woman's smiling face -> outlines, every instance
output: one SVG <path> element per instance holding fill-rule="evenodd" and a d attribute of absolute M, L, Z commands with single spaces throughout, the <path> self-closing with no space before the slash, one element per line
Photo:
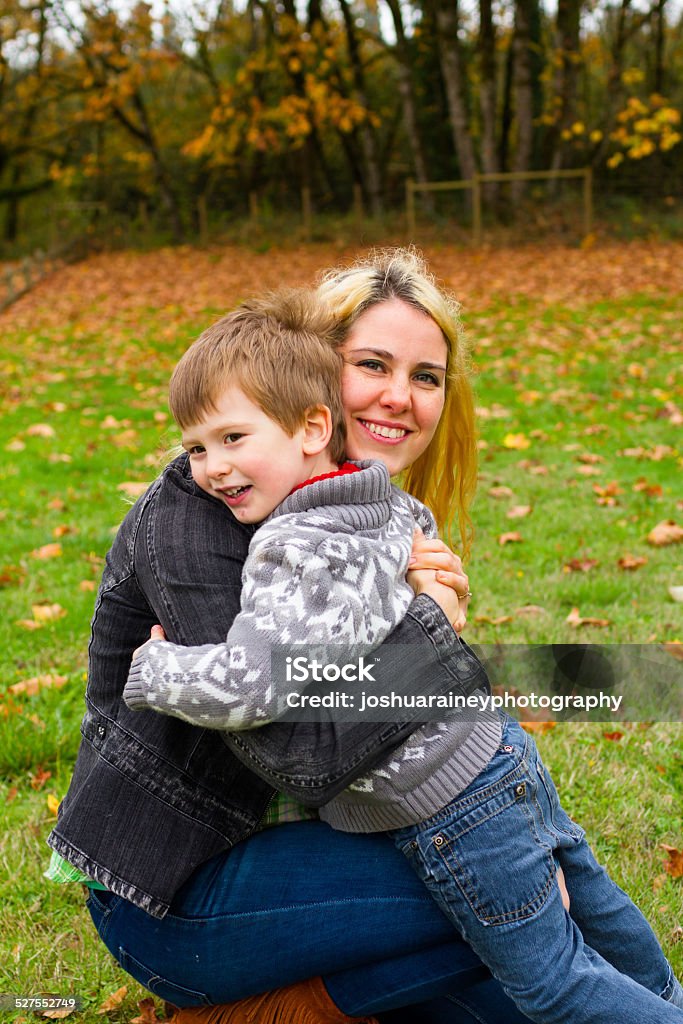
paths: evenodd
<path fill-rule="evenodd" d="M 385 463 L 392 476 L 409 467 L 424 451 L 432 439 L 444 407 L 448 346 L 440 327 L 429 316 L 404 301 L 394 298 L 373 305 L 357 319 L 341 349 L 344 360 L 342 379 L 342 394 L 348 434 L 347 453 L 351 459 L 378 459 Z"/>

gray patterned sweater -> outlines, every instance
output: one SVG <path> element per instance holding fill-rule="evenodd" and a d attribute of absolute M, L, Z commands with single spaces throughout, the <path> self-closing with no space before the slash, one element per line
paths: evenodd
<path fill-rule="evenodd" d="M 242 606 L 224 644 L 184 647 L 163 641 L 148 641 L 132 665 L 123 697 L 130 708 L 151 708 L 199 726 L 237 731 L 265 725 L 281 716 L 286 707 L 271 678 L 272 648 L 301 644 L 341 644 L 368 652 L 380 644 L 404 616 L 414 596 L 405 578 L 416 524 L 430 537 L 437 533 L 432 515 L 420 502 L 392 485 L 386 467 L 380 462 L 363 462 L 359 472 L 318 480 L 290 494 L 253 536 L 243 571 Z M 475 720 L 452 714 L 442 721 L 423 724 L 390 756 L 320 810 L 320 816 L 338 829 L 353 831 L 380 831 L 423 820 L 441 808 L 469 784 L 489 761 L 501 740 L 498 715 L 479 712 Z"/>

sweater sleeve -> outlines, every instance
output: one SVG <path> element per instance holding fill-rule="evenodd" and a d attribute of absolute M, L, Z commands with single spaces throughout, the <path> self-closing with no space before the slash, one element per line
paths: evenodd
<path fill-rule="evenodd" d="M 272 534 L 264 527 L 265 540 L 254 539 L 245 566 L 241 608 L 223 644 L 186 647 L 159 640 L 148 641 L 132 663 L 123 697 L 130 709 L 150 708 L 203 727 L 237 731 L 252 729 L 274 721 L 287 710 L 283 692 L 279 695 L 272 679 L 271 655 L 275 647 L 286 648 L 302 644 L 365 644 L 367 649 L 380 643 L 395 623 L 368 614 L 360 576 L 350 575 L 347 560 L 334 551 L 335 540 L 328 537 L 311 544 L 311 537 L 297 535 L 284 542 L 281 529 Z M 344 550 L 359 543 L 351 536 Z M 287 692 L 296 692 L 296 685 L 287 683 Z"/>

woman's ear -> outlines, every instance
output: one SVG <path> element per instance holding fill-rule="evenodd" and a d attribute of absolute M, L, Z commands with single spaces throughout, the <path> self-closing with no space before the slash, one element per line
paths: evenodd
<path fill-rule="evenodd" d="M 308 455 L 316 455 L 322 452 L 329 445 L 332 434 L 332 419 L 330 410 L 327 406 L 319 405 L 310 408 L 306 411 L 304 425 L 304 435 L 303 452 Z"/>

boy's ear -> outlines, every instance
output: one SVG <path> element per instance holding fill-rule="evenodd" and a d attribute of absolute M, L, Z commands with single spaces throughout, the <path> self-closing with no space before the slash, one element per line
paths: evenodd
<path fill-rule="evenodd" d="M 305 415 L 303 450 L 306 455 L 316 455 L 323 451 L 330 443 L 332 432 L 332 422 L 330 409 L 326 406 L 320 405 L 308 409 Z"/>

